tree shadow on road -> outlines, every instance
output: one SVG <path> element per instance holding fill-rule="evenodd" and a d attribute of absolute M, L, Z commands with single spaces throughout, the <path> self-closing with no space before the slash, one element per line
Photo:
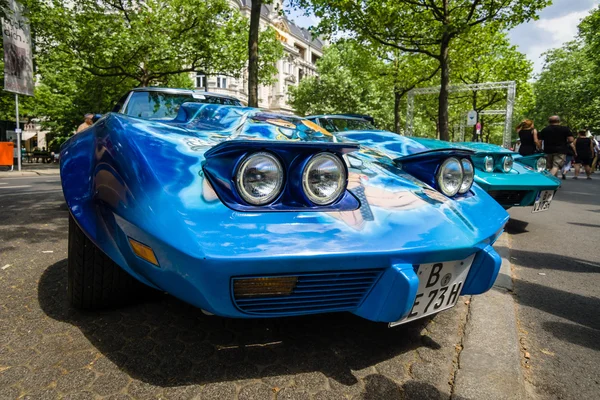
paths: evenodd
<path fill-rule="evenodd" d="M 600 273 L 600 263 L 577 258 L 548 253 L 541 253 L 533 251 L 518 250 L 512 249 L 510 251 L 511 260 L 514 260 L 519 267 L 535 269 L 547 269 L 558 270 L 567 272 L 588 273 Z"/>
<path fill-rule="evenodd" d="M 576 324 L 550 321 L 542 323 L 543 329 L 551 333 L 560 340 L 563 341 L 568 342 L 597 351 L 600 350 L 600 330 L 590 328 Z"/>
<path fill-rule="evenodd" d="M 516 299 L 519 304 L 537 309 L 559 317 L 596 330 L 600 330 L 600 314 L 596 311 L 600 309 L 600 299 L 593 297 L 589 297 L 518 279 L 514 280 L 515 286 Z"/>
<path fill-rule="evenodd" d="M 427 320 L 389 329 L 383 324 L 373 323 L 347 313 L 271 319 L 230 319 L 206 316 L 198 309 L 167 295 L 159 295 L 154 300 L 121 309 L 90 313 L 78 312 L 68 306 L 66 293 L 67 261 L 63 260 L 48 267 L 41 276 L 38 286 L 38 300 L 43 311 L 52 318 L 75 325 L 95 347 L 122 370 L 132 377 L 157 386 L 172 386 L 198 384 L 246 379 L 274 378 L 305 372 L 320 372 L 343 385 L 353 385 L 358 381 L 351 371 L 364 369 L 420 347 L 439 349 L 439 344 L 421 333 Z"/>
<path fill-rule="evenodd" d="M 428 399 L 429 400 L 442 399 L 447 400 L 451 395 L 441 392 L 433 385 L 426 383 L 412 380 L 405 383 L 401 386 L 384 376 L 379 374 L 372 374 L 364 378 L 365 384 L 365 392 L 357 399 L 366 400 L 391 400 L 395 399 L 414 400 Z M 465 400 L 462 396 L 452 396 L 452 400 Z"/>

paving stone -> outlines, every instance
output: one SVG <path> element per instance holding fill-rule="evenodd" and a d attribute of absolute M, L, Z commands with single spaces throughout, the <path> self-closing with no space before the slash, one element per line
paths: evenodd
<path fill-rule="evenodd" d="M 43 369 L 39 370 L 34 373 L 29 373 L 23 377 L 20 384 L 23 389 L 27 392 L 38 390 L 46 388 L 57 381 L 63 374 L 63 373 L 59 368 L 55 367 L 50 367 Z"/>
<path fill-rule="evenodd" d="M 137 399 L 144 400 L 149 399 L 147 400 L 159 399 L 162 394 L 162 388 L 158 387 L 142 381 L 134 380 L 127 385 L 126 393 L 132 397 Z"/>
<path fill-rule="evenodd" d="M 169 387 L 163 390 L 163 399 L 184 400 L 193 399 L 197 397 L 201 391 L 202 387 L 198 385 L 183 386 Z"/>
<path fill-rule="evenodd" d="M 199 398 L 202 400 L 227 400 L 236 398 L 236 388 L 234 384 L 230 382 L 221 382 L 217 383 L 205 384 L 200 393 Z"/>
<path fill-rule="evenodd" d="M 65 374 L 58 378 L 56 387 L 59 392 L 64 393 L 72 393 L 87 387 L 95 380 L 96 376 L 91 370 L 87 369 L 79 369 Z"/>
<path fill-rule="evenodd" d="M 91 400 L 95 399 L 95 397 L 94 393 L 86 391 L 76 393 L 68 394 L 62 398 L 65 400 Z"/>
<path fill-rule="evenodd" d="M 92 390 L 96 393 L 102 396 L 106 396 L 111 394 L 115 394 L 121 391 L 128 385 L 129 381 L 129 377 L 121 372 L 113 372 L 106 374 L 102 375 L 96 379 L 92 386 Z"/>
<path fill-rule="evenodd" d="M 324 388 L 327 383 L 327 377 L 320 372 L 310 372 L 308 373 L 301 373 L 294 376 L 295 385 L 298 389 L 303 390 L 309 392 L 315 392 L 320 390 Z"/>
<path fill-rule="evenodd" d="M 2 386 L 0 392 L 0 400 L 13 400 L 18 398 L 20 394 L 21 390 L 14 386 L 12 387 Z"/>
<path fill-rule="evenodd" d="M 266 400 L 274 398 L 275 393 L 273 389 L 261 383 L 257 383 L 255 384 L 251 384 L 242 388 L 238 395 L 238 400 Z"/>
<path fill-rule="evenodd" d="M 22 380 L 24 376 L 28 375 L 30 372 L 26 367 L 22 366 L 17 366 L 15 367 L 11 367 L 4 369 L 5 370 L 0 369 L 0 387 L 8 387 Z"/>
<path fill-rule="evenodd" d="M 311 398 L 310 394 L 305 391 L 290 387 L 287 387 L 277 392 L 276 399 L 279 400 L 310 400 Z"/>
<path fill-rule="evenodd" d="M 367 376 L 364 380 L 365 387 L 364 392 L 354 396 L 355 399 L 374 400 L 402 399 L 402 388 L 388 378 L 379 374 Z"/>
<path fill-rule="evenodd" d="M 60 363 L 59 366 L 67 371 L 71 371 L 85 367 L 90 366 L 97 357 L 95 352 L 91 351 L 80 351 L 76 353 L 72 353 L 69 357 L 64 358 Z"/>

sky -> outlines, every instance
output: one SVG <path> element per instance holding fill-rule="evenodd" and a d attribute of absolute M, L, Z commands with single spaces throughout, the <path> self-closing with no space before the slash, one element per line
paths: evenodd
<path fill-rule="evenodd" d="M 540 73 L 544 62 L 542 54 L 546 51 L 560 46 L 564 43 L 574 39 L 577 33 L 577 26 L 580 20 L 588 14 L 592 9 L 600 4 L 600 0 L 553 0 L 553 4 L 539 12 L 540 18 L 536 21 L 530 21 L 520 25 L 510 31 L 509 36 L 512 43 L 534 63 L 534 73 Z M 307 28 L 319 21 L 313 16 L 303 16 L 301 11 L 290 11 L 289 18 L 293 20 L 299 25 Z"/>

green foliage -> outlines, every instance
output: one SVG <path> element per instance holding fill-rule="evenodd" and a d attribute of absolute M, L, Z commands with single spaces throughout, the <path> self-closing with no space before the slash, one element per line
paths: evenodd
<path fill-rule="evenodd" d="M 566 125 L 573 129 L 588 128 L 598 131 L 600 127 L 600 97 L 598 81 L 595 64 L 600 57 L 589 50 L 585 42 L 579 40 L 568 43 L 561 48 L 551 50 L 545 54 L 545 65 L 538 79 L 534 85 L 536 100 L 532 115 L 538 123 L 545 123 L 550 115 L 559 115 Z"/>
<path fill-rule="evenodd" d="M 403 52 L 425 54 L 440 63 L 441 88 L 439 100 L 438 118 L 442 138 L 448 139 L 448 87 L 450 80 L 449 51 L 454 40 L 469 35 L 480 26 L 495 30 L 507 28 L 536 17 L 537 11 L 549 4 L 550 0 L 518 0 L 510 1 L 482 0 L 435 0 L 429 1 L 399 0 L 292 0 L 293 4 L 308 7 L 320 20 L 317 32 L 325 35 L 348 34 L 360 39 L 364 39 Z"/>
<path fill-rule="evenodd" d="M 82 121 L 84 113 L 107 113 L 121 96 L 133 87 L 151 85 L 185 88 L 194 88 L 194 83 L 190 76 L 193 72 L 240 77 L 247 64 L 248 20 L 230 6 L 228 0 L 129 0 L 116 2 L 109 0 L 23 0 L 30 11 L 28 15 L 34 36 L 36 73 L 40 78 L 34 98 L 23 100 L 22 115 L 41 118 L 44 129 L 49 129 L 54 135 L 65 136 L 71 134 Z M 272 28 L 260 32 L 259 81 L 266 84 L 271 83 L 276 72 L 275 62 L 283 56 L 283 49 Z M 14 96 L 2 94 L 0 98 L 0 117 L 5 116 L 14 120 Z"/>

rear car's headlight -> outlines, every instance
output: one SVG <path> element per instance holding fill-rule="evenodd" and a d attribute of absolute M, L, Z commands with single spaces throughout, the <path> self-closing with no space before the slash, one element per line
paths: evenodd
<path fill-rule="evenodd" d="M 542 172 L 546 170 L 547 162 L 545 158 L 543 157 L 539 157 L 536 163 L 536 168 L 537 172 Z"/>
<path fill-rule="evenodd" d="M 510 156 L 504 156 L 502 159 L 502 168 L 503 172 L 507 173 L 511 171 L 513 166 L 513 158 Z"/>
<path fill-rule="evenodd" d="M 443 162 L 439 168 L 437 173 L 436 180 L 440 190 L 444 195 L 451 197 L 457 194 L 461 188 L 463 181 L 463 168 L 460 161 L 456 158 L 450 157 Z"/>
<path fill-rule="evenodd" d="M 345 190 L 347 183 L 347 175 L 345 167 L 341 159 L 336 155 L 329 153 L 318 153 L 311 158 L 306 165 L 303 172 L 302 177 L 303 190 L 308 199 L 313 203 L 321 206 L 328 205 L 338 200 Z"/>
<path fill-rule="evenodd" d="M 489 156 L 486 156 L 484 159 L 484 167 L 486 172 L 493 172 L 494 168 L 494 161 L 493 157 Z"/>
<path fill-rule="evenodd" d="M 273 154 L 266 152 L 257 152 L 246 157 L 239 166 L 236 176 L 236 185 L 238 192 L 244 201 L 253 205 L 265 205 L 275 200 L 282 191 L 284 179 L 284 172 L 281 162 Z"/>
<path fill-rule="evenodd" d="M 462 184 L 459 190 L 459 194 L 463 194 L 469 191 L 473 183 L 474 179 L 474 167 L 472 162 L 466 158 L 461 159 L 461 163 L 463 171 L 463 177 Z"/>

